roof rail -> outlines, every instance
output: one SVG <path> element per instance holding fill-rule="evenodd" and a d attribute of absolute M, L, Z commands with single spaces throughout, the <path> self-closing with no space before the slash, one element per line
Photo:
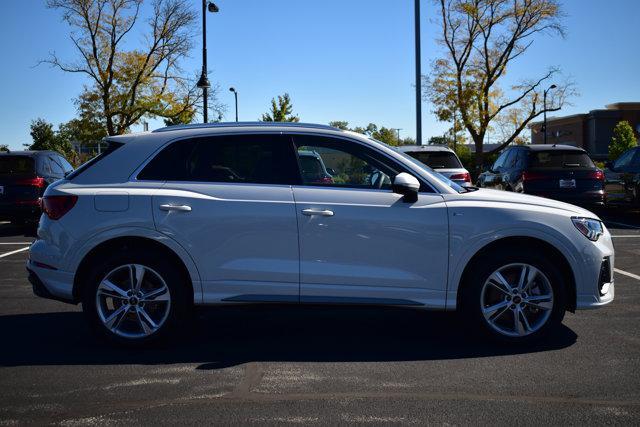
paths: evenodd
<path fill-rule="evenodd" d="M 235 127 L 280 127 L 303 128 L 308 128 L 332 130 L 341 130 L 337 128 L 329 125 L 307 123 L 289 122 L 226 122 L 210 123 L 190 124 L 169 126 L 153 130 L 153 133 L 173 131 L 177 130 L 196 129 L 218 128 Z"/>

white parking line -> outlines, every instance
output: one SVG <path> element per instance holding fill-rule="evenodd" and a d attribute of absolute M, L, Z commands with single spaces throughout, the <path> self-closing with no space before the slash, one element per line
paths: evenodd
<path fill-rule="evenodd" d="M 640 226 L 637 226 L 623 223 L 617 222 L 612 221 L 604 220 L 604 223 L 607 224 L 612 224 L 621 226 L 628 227 L 636 229 L 640 229 Z"/>
<path fill-rule="evenodd" d="M 613 235 L 610 237 L 615 238 L 640 238 L 640 234 L 636 235 Z"/>
<path fill-rule="evenodd" d="M 636 280 L 640 280 L 640 276 L 632 273 L 626 272 L 626 271 L 615 268 L 614 267 L 614 272 L 630 277 L 636 279 Z"/>
<path fill-rule="evenodd" d="M 0 258 L 6 257 L 17 253 L 25 251 L 29 249 L 28 245 L 27 247 L 22 248 L 12 251 L 6 253 L 0 254 Z"/>
<path fill-rule="evenodd" d="M 34 242 L 0 242 L 0 245 L 30 245 Z"/>

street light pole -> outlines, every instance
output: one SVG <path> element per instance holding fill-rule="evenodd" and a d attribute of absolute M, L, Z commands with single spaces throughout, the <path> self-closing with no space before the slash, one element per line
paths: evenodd
<path fill-rule="evenodd" d="M 557 86 L 553 83 L 550 87 L 543 92 L 543 128 L 544 134 L 543 136 L 544 140 L 544 144 L 547 144 L 547 118 L 546 114 L 547 110 L 546 104 L 547 94 L 551 89 L 555 89 Z"/>
<path fill-rule="evenodd" d="M 400 130 L 401 132 L 402 128 L 394 128 L 397 132 L 397 142 L 399 146 L 400 144 Z"/>
<path fill-rule="evenodd" d="M 230 87 L 229 90 L 230 91 L 234 93 L 235 99 L 235 121 L 238 122 L 238 93 L 237 91 L 234 87 Z"/>
<path fill-rule="evenodd" d="M 415 9 L 414 13 L 415 17 L 415 65 L 416 105 L 416 139 L 417 145 L 422 145 L 422 119 L 421 104 L 422 100 L 421 83 L 421 53 L 420 30 L 420 0 L 415 0 Z"/>
<path fill-rule="evenodd" d="M 211 86 L 207 76 L 207 59 L 206 36 L 206 16 L 207 8 L 210 12 L 215 13 L 219 11 L 218 7 L 213 2 L 209 2 L 206 0 L 202 0 L 202 22 L 203 26 L 202 33 L 203 42 L 202 55 L 202 70 L 201 75 L 197 83 L 197 87 L 201 88 L 203 92 L 203 122 L 208 124 L 208 89 Z"/>

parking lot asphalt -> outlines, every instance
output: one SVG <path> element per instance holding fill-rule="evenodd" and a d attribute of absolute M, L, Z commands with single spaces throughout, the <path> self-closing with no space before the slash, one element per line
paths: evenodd
<path fill-rule="evenodd" d="M 0 424 L 215 424 L 489 424 L 638 424 L 640 420 L 640 213 L 603 213 L 616 247 L 616 300 L 604 309 L 567 314 L 562 329 L 544 342 L 531 346 L 506 347 L 488 343 L 471 334 L 455 313 L 440 313 L 403 309 L 360 307 L 273 306 L 235 307 L 202 310 L 190 328 L 170 345 L 144 350 L 120 350 L 95 341 L 84 324 L 80 307 L 37 298 L 31 293 L 24 267 L 29 239 L 7 223 L 0 225 Z"/>

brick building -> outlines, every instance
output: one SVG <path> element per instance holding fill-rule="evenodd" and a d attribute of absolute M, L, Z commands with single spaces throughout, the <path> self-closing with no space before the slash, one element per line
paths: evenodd
<path fill-rule="evenodd" d="M 613 134 L 613 129 L 618 122 L 625 120 L 629 122 L 634 130 L 636 138 L 640 139 L 640 102 L 623 102 L 606 105 L 606 109 L 593 110 L 588 113 L 561 117 L 547 117 L 547 143 L 567 144 L 583 148 L 588 151 L 594 159 L 603 160 L 608 157 L 608 147 Z M 543 122 L 539 121 L 529 124 L 532 144 L 544 144 L 544 135 L 542 131 Z"/>

